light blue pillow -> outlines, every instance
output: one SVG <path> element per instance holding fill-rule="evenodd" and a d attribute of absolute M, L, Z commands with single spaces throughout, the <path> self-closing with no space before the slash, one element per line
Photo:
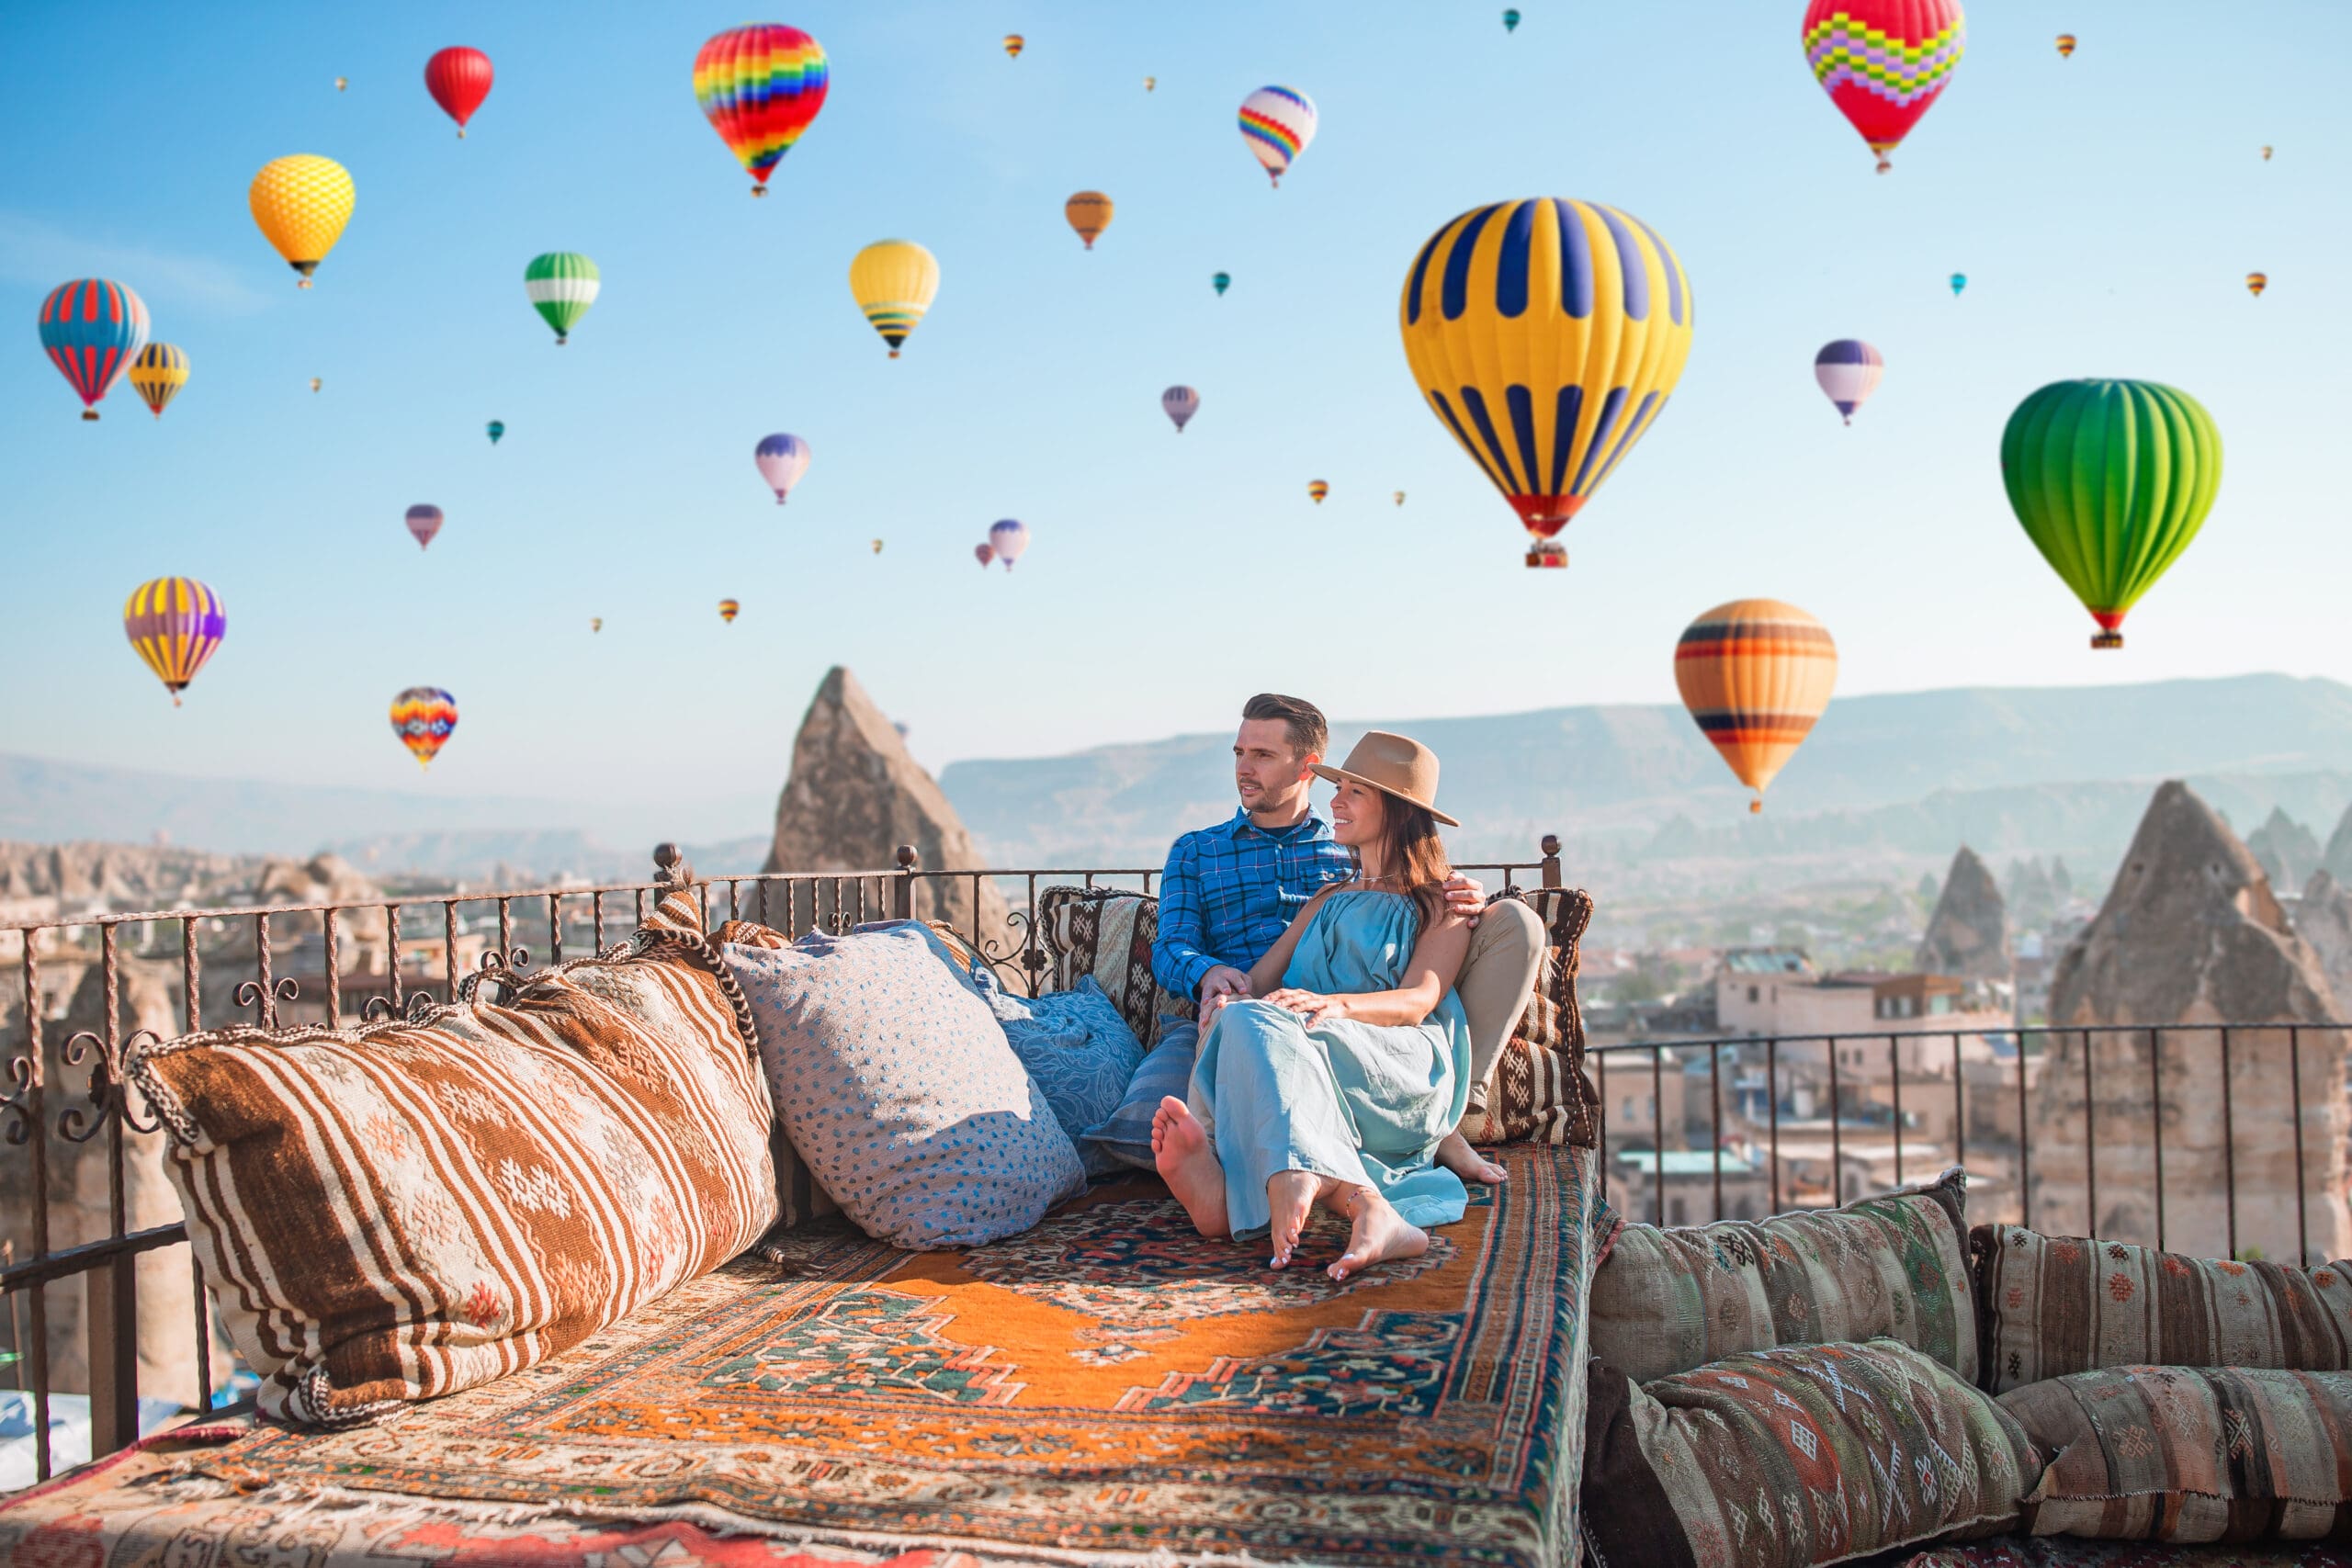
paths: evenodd
<path fill-rule="evenodd" d="M 1010 995 L 996 987 L 993 1000 L 999 1022 L 1011 1047 L 1043 1090 L 1057 1117 L 1079 1151 L 1090 1178 L 1120 1169 L 1124 1163 L 1104 1147 L 1078 1141 L 1083 1133 L 1107 1117 L 1118 1107 L 1145 1055 L 1131 1028 L 1091 974 L 1075 989 L 1046 994 L 1033 1000 Z"/>
<path fill-rule="evenodd" d="M 1169 1023 L 1159 1043 L 1144 1057 L 1117 1105 L 1099 1122 L 1089 1125 L 1080 1136 L 1091 1175 L 1102 1165 L 1114 1162 L 1146 1170 L 1157 1168 L 1150 1141 L 1152 1122 L 1164 1097 L 1185 1099 L 1195 1061 L 1199 1034 L 1193 1021 Z"/>
<path fill-rule="evenodd" d="M 981 1245 L 1020 1233 L 1085 1185 L 1084 1171 L 1046 1097 L 1031 1079 L 985 1005 L 944 966 L 915 931 L 898 929 L 835 936 L 813 932 L 788 949 L 723 945 L 724 957 L 749 1000 L 775 1110 L 803 1163 L 854 1222 L 869 1234 L 911 1250 Z"/>

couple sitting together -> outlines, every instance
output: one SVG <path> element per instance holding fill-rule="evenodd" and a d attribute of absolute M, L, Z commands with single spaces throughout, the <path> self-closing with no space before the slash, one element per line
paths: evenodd
<path fill-rule="evenodd" d="M 1191 1061 L 1186 1093 L 1129 1102 L 1091 1135 L 1136 1165 L 1155 1167 L 1204 1236 L 1270 1237 L 1272 1267 L 1288 1267 L 1315 1207 L 1335 1212 L 1351 1225 L 1344 1255 L 1328 1268 L 1335 1280 L 1428 1248 L 1426 1228 L 1462 1218 L 1469 1181 L 1501 1182 L 1506 1173 L 1473 1152 L 1458 1125 L 1485 1103 L 1485 1083 L 1526 1001 L 1543 954 L 1542 929 L 1532 910 L 1513 899 L 1487 907 L 1479 883 L 1452 872 L 1436 828 L 1460 824 L 1436 808 L 1439 760 L 1424 746 L 1403 736 L 1370 731 L 1338 768 L 1323 763 L 1329 728 L 1318 708 L 1296 698 L 1263 694 L 1248 703 L 1233 750 L 1240 807 L 1230 820 L 1180 838 L 1165 866 L 1152 967 L 1166 992 L 1198 1002 L 1197 1017 L 1171 1026 L 1152 1056 Z M 1312 780 L 1336 784 L 1328 824 L 1310 808 Z M 1139 1080 L 1171 1082 L 1148 1062 Z"/>

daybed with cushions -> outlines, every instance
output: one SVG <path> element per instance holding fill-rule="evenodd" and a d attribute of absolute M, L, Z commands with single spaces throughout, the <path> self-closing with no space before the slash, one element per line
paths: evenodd
<path fill-rule="evenodd" d="M 880 931 L 800 945 L 733 922 L 708 936 L 680 893 L 624 947 L 365 1030 L 220 1031 L 140 1052 L 130 1070 L 163 1115 L 208 1280 L 263 1385 L 262 1414 L 170 1432 L 0 1506 L 0 1562 L 118 1568 L 347 1562 L 1257 1562 L 1564 1564 L 1575 1561 L 1586 1389 L 1586 1285 L 1599 1229 L 1580 1086 L 1574 955 L 1589 901 L 1540 893 L 1553 960 L 1496 1073 L 1484 1126 L 1511 1174 L 1418 1258 L 1336 1283 L 1321 1271 L 1343 1232 L 1318 1221 L 1300 1266 L 1276 1273 L 1251 1249 L 1199 1238 L 1157 1179 L 1132 1172 L 1085 1186 L 1064 1122 L 1090 1112 L 971 1053 L 970 1018 L 1015 1013 L 936 931 Z M 1154 908 L 1072 892 L 1050 901 L 1051 990 L 1093 986 L 1148 1043 L 1161 1003 L 1132 976 Z M 901 1010 L 918 950 L 927 1012 L 842 1029 L 827 1021 L 876 986 Z"/>

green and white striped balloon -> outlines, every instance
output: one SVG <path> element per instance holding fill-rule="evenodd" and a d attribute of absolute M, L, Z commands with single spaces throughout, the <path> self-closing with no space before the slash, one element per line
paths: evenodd
<path fill-rule="evenodd" d="M 556 333 L 559 346 L 567 342 L 569 331 L 596 300 L 600 288 L 600 274 L 594 263 L 582 254 L 557 252 L 541 254 L 531 261 L 525 274 L 526 291 L 537 310 Z"/>

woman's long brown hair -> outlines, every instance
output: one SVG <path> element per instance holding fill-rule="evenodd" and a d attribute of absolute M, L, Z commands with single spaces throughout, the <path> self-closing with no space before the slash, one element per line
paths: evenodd
<path fill-rule="evenodd" d="M 1381 807 L 1380 860 L 1385 870 L 1382 885 L 1404 892 L 1414 900 L 1423 931 L 1430 930 L 1442 916 L 1445 907 L 1443 886 L 1453 872 L 1433 816 L 1425 807 L 1379 791 Z M 1362 856 L 1353 855 L 1361 876 Z"/>

